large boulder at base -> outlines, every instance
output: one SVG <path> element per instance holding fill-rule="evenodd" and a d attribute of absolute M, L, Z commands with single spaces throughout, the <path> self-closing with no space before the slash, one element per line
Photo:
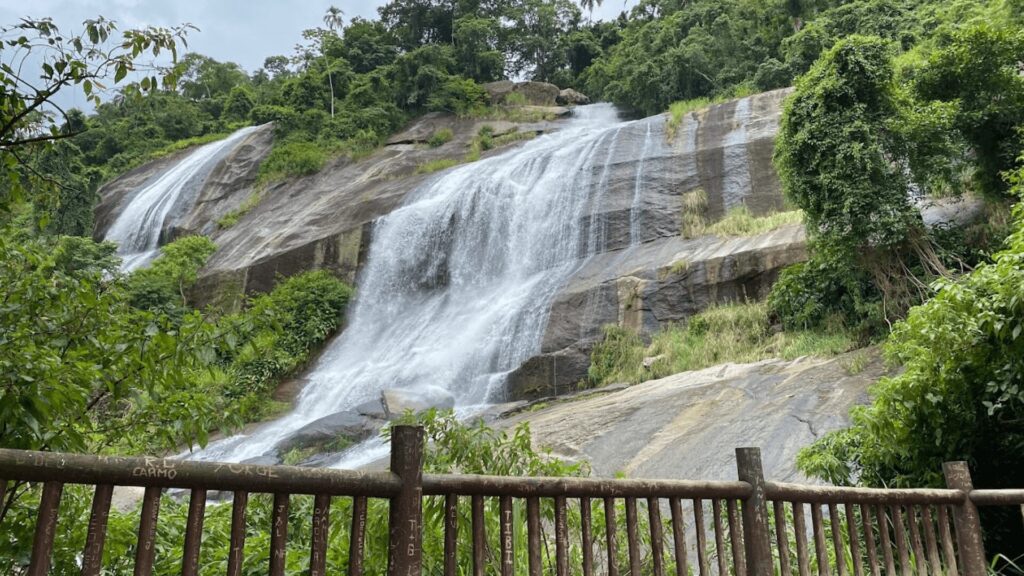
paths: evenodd
<path fill-rule="evenodd" d="M 531 358 L 508 376 L 505 389 L 506 401 L 533 400 L 544 397 L 562 395 L 572 392 L 577 389 L 577 384 L 587 372 L 590 362 L 589 356 L 582 351 L 568 348 L 551 353 L 543 354 Z"/>
<path fill-rule="evenodd" d="M 379 428 L 372 419 L 352 411 L 343 411 L 320 418 L 300 428 L 276 445 L 276 449 L 280 454 L 296 448 L 303 448 L 323 445 L 340 437 L 346 438 L 352 442 L 358 442 L 372 435 Z"/>
<path fill-rule="evenodd" d="M 535 445 L 550 447 L 556 456 L 589 462 L 596 477 L 611 477 L 620 472 L 631 478 L 660 478 L 714 480 L 736 480 L 735 447 L 760 446 L 766 478 L 773 481 L 800 482 L 809 480 L 795 469 L 796 453 L 829 431 L 847 426 L 850 407 L 868 401 L 867 388 L 887 372 L 884 364 L 875 350 L 868 349 L 831 359 L 807 357 L 792 361 L 770 360 L 747 364 L 725 364 L 648 381 L 614 393 L 552 404 L 532 411 L 522 411 L 497 425 L 509 428 L 527 420 Z"/>
<path fill-rule="evenodd" d="M 541 106 L 554 106 L 558 98 L 560 91 L 558 87 L 550 83 L 530 81 L 520 82 L 512 82 L 506 80 L 484 84 L 483 88 L 487 92 L 492 104 L 504 104 L 511 93 L 520 94 L 525 98 L 526 104 Z"/>
<path fill-rule="evenodd" d="M 382 403 L 389 418 L 396 418 L 408 412 L 419 413 L 434 408 L 444 410 L 453 408 L 455 403 L 454 396 L 448 391 L 438 387 L 430 386 L 423 387 L 385 390 L 382 394 Z"/>
<path fill-rule="evenodd" d="M 560 105 L 583 105 L 590 104 L 590 98 L 584 94 L 570 88 L 567 88 L 560 91 L 555 101 Z"/>

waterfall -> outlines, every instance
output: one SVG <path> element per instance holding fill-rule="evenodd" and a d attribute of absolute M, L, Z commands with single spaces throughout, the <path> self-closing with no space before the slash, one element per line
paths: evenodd
<path fill-rule="evenodd" d="M 265 455 L 293 431 L 318 418 L 358 406 L 390 388 L 446 391 L 454 396 L 457 410 L 466 410 L 501 398 L 506 375 L 539 351 L 553 297 L 584 261 L 599 227 L 587 226 L 598 207 L 594 201 L 607 179 L 607 167 L 622 123 L 611 105 L 600 104 L 575 108 L 574 116 L 556 132 L 540 136 L 511 151 L 446 171 L 409 194 L 401 207 L 375 222 L 367 262 L 361 274 L 346 330 L 332 342 L 314 365 L 292 412 L 245 435 L 223 440 L 192 456 L 201 459 L 238 461 Z"/>
<path fill-rule="evenodd" d="M 122 259 L 122 270 L 131 271 L 146 265 L 158 255 L 162 230 L 169 223 L 169 219 L 179 215 L 190 208 L 209 174 L 219 162 L 233 150 L 236 145 L 258 127 L 246 127 L 235 132 L 225 139 L 201 146 L 157 177 L 151 180 L 131 197 L 107 232 L 104 239 L 118 243 L 117 253 Z"/>
<path fill-rule="evenodd" d="M 652 141 L 651 130 L 651 124 L 647 123 L 643 146 L 641 153 L 637 162 L 637 166 L 634 187 L 634 193 L 630 211 L 630 243 L 634 246 L 640 243 L 640 221 L 642 206 L 643 190 L 644 160 L 650 153 L 650 149 Z"/>

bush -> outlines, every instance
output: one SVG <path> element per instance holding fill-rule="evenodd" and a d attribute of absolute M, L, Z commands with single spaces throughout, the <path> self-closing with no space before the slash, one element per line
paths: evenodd
<path fill-rule="evenodd" d="M 292 141 L 275 146 L 260 166 L 258 176 L 259 182 L 266 182 L 281 179 L 290 176 L 303 176 L 317 173 L 322 169 L 327 159 L 327 153 L 321 146 L 314 142 L 298 141 Z"/>
<path fill-rule="evenodd" d="M 435 132 L 434 132 L 428 140 L 427 143 L 431 148 L 435 148 L 439 147 L 453 139 L 454 135 L 452 130 L 448 128 L 444 128 Z"/>
<path fill-rule="evenodd" d="M 325 271 L 312 271 L 293 276 L 281 282 L 269 293 L 252 298 L 246 310 L 219 320 L 218 326 L 234 343 L 233 348 L 219 351 L 220 361 L 229 375 L 223 389 L 223 395 L 236 400 L 237 413 L 246 421 L 264 417 L 268 409 L 268 397 L 279 382 L 299 369 L 327 338 L 337 330 L 352 293 L 351 288 Z"/>
<path fill-rule="evenodd" d="M 188 310 L 187 290 L 196 282 L 198 270 L 203 266 L 216 249 L 216 245 L 206 236 L 187 236 L 161 247 L 161 255 L 149 267 L 136 270 L 127 278 L 126 289 L 128 302 L 135 308 L 166 313 L 171 319 L 180 319 Z"/>
<path fill-rule="evenodd" d="M 821 251 L 811 257 L 809 261 L 792 265 L 783 270 L 768 296 L 767 304 L 772 316 L 778 319 L 787 330 L 811 329 L 823 326 L 831 317 L 838 316 L 845 319 L 861 333 L 866 335 L 879 332 L 885 325 L 881 308 L 881 300 L 869 276 L 859 269 L 850 267 L 841 259 L 828 257 L 827 253 Z"/>
<path fill-rule="evenodd" d="M 472 111 L 484 108 L 487 102 L 487 93 L 482 87 L 472 80 L 459 77 L 450 77 L 443 82 L 440 87 L 429 95 L 427 99 L 427 109 L 433 111 L 446 111 L 461 115 L 465 115 Z"/>

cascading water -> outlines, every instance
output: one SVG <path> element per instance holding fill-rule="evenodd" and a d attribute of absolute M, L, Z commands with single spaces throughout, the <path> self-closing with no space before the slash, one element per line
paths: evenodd
<path fill-rule="evenodd" d="M 122 259 L 122 270 L 130 271 L 146 265 L 158 255 L 161 233 L 169 218 L 185 210 L 192 203 L 211 171 L 236 145 L 257 128 L 253 126 L 240 129 L 223 140 L 204 145 L 194 151 L 168 170 L 149 182 L 133 196 L 106 233 L 105 239 L 118 243 L 118 253 Z"/>
<path fill-rule="evenodd" d="M 536 138 L 513 151 L 450 170 L 411 193 L 403 206 L 375 223 L 368 261 L 362 274 L 347 328 L 325 351 L 307 377 L 308 381 L 291 413 L 246 435 L 225 439 L 192 456 L 199 459 L 239 461 L 264 455 L 296 429 L 318 418 L 352 408 L 390 388 L 443 389 L 455 396 L 457 410 L 498 399 L 507 374 L 539 351 L 552 297 L 593 250 L 589 236 L 599 232 L 592 227 L 585 229 L 602 188 L 619 130 L 623 125 L 612 106 L 601 104 L 576 108 L 574 116 L 560 131 Z M 342 465 L 357 465 L 349 458 Z"/>

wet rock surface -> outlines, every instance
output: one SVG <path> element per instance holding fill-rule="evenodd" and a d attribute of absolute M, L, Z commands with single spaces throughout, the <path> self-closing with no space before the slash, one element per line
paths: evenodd
<path fill-rule="evenodd" d="M 623 472 L 627 477 L 717 480 L 736 480 L 735 447 L 752 446 L 761 447 L 766 479 L 777 481 L 807 481 L 795 468 L 795 453 L 828 431 L 846 426 L 849 408 L 867 401 L 867 388 L 885 372 L 875 351 L 851 353 L 869 355 L 870 362 L 854 375 L 847 370 L 848 357 L 842 356 L 829 360 L 806 358 L 793 361 L 770 360 L 749 364 L 727 364 L 653 380 L 614 392 L 519 413 L 499 422 L 507 428 L 528 420 L 535 443 L 551 447 L 556 455 L 590 462 L 594 476 L 610 477 Z"/>
<path fill-rule="evenodd" d="M 305 448 L 322 446 L 342 438 L 353 443 L 367 438 L 380 428 L 381 422 L 353 411 L 346 411 L 332 414 L 316 420 L 298 429 L 276 445 L 277 453 L 283 453 L 296 448 Z"/>

